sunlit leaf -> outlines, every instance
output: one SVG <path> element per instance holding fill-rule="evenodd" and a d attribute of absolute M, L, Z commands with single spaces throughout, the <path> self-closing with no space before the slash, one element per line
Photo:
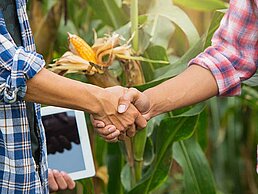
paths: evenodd
<path fill-rule="evenodd" d="M 149 41 L 154 45 L 158 45 L 163 47 L 166 48 L 169 46 L 169 41 L 174 33 L 175 29 L 175 27 L 168 18 L 164 17 L 162 17 L 159 15 L 153 14 L 155 15 L 150 14 L 149 16 L 148 14 L 148 20 L 143 27 L 144 32 L 150 36 L 150 37 Z"/>
<path fill-rule="evenodd" d="M 115 55 L 119 58 L 124 59 L 133 60 L 145 62 L 151 63 L 162 64 L 169 64 L 169 62 L 164 60 L 154 60 L 147 58 L 135 56 L 128 56 L 119 54 Z"/>
<path fill-rule="evenodd" d="M 121 173 L 121 180 L 122 184 L 126 191 L 129 191 L 130 190 L 132 186 L 131 185 L 131 178 L 132 180 L 131 174 L 130 167 L 128 163 L 125 163 L 127 164 L 123 166 Z"/>
<path fill-rule="evenodd" d="M 153 21 L 154 18 L 154 24 L 153 22 L 151 34 L 155 34 L 155 31 L 158 25 L 157 24 L 157 18 L 160 17 L 164 17 L 166 18 L 177 25 L 185 34 L 190 46 L 194 45 L 199 39 L 199 35 L 195 27 L 189 18 L 185 13 L 183 10 L 176 6 L 169 0 L 164 0 L 160 1 L 155 1 L 155 2 L 148 12 L 149 16 L 149 20 Z M 164 27 L 166 26 L 163 23 Z"/>
<path fill-rule="evenodd" d="M 227 3 L 226 3 L 221 0 L 173 0 L 176 4 L 192 9 L 194 9 L 204 11 L 213 11 L 218 9 L 222 9 L 227 7 Z"/>

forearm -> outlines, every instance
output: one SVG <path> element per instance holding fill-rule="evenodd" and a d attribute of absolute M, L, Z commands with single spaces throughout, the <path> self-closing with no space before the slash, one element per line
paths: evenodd
<path fill-rule="evenodd" d="M 102 97 L 104 90 L 101 88 L 88 84 L 66 78 L 55 74 L 46 69 L 42 69 L 36 76 L 31 79 L 27 80 L 27 90 L 25 98 L 25 101 L 30 101 L 50 105 L 63 107 L 76 109 L 86 111 L 90 113 L 95 113 L 99 112 L 99 101 L 98 97 Z"/>
<path fill-rule="evenodd" d="M 209 70 L 203 68 L 197 65 L 192 65 L 182 73 L 175 77 L 153 88 L 148 89 L 144 93 L 149 97 L 151 104 L 151 108 L 149 112 L 151 118 L 159 114 L 190 105 L 200 102 L 218 94 L 218 87 L 215 79 Z"/>

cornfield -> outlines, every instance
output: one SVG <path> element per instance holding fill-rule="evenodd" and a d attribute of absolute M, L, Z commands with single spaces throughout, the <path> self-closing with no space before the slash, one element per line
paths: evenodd
<path fill-rule="evenodd" d="M 186 68 L 189 61 L 211 44 L 211 37 L 217 28 L 228 6 L 228 2 L 219 0 L 51 0 L 29 0 L 28 10 L 38 52 L 42 54 L 47 62 L 48 68 L 56 73 L 70 78 L 104 87 L 119 85 L 130 87 L 135 87 L 142 91 L 177 75 Z M 116 194 L 141 194 L 145 193 L 162 194 L 211 194 L 215 193 L 228 194 L 258 194 L 258 177 L 255 170 L 256 166 L 256 151 L 258 140 L 258 101 L 257 72 L 253 79 L 243 84 L 242 95 L 237 97 L 223 98 L 216 97 L 202 103 L 163 114 L 150 120 L 147 127 L 132 138 L 128 138 L 123 142 L 109 144 L 95 134 L 90 123 L 89 115 L 85 113 L 89 130 L 96 171 L 95 177 L 77 181 L 77 187 L 72 191 L 60 191 L 59 194 L 103 193 Z"/>

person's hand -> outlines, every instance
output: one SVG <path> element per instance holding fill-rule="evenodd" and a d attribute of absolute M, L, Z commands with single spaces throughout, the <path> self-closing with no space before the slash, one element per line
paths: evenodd
<path fill-rule="evenodd" d="M 151 103 L 148 97 L 142 92 L 141 92 L 134 88 L 129 88 L 120 98 L 118 104 L 118 112 L 121 113 L 122 113 L 126 112 L 131 103 L 134 105 L 147 121 L 148 119 L 149 121 L 150 117 L 149 112 L 151 107 Z"/>
<path fill-rule="evenodd" d="M 148 112 L 150 108 L 150 103 L 146 95 L 133 88 L 127 89 L 128 88 L 119 87 L 115 86 L 117 87 L 111 87 L 106 89 L 113 93 L 114 93 L 120 97 L 118 102 L 119 106 L 117 111 L 122 114 L 124 114 L 130 106 L 132 102 L 133 103 L 141 114 L 145 114 L 146 118 L 148 118 Z M 104 122 L 100 120 L 95 120 L 91 118 L 95 131 L 108 142 L 115 142 L 119 139 L 120 140 L 124 140 L 125 136 L 126 135 L 130 137 L 134 136 L 136 131 L 135 125 L 132 125 L 131 128 L 124 132 L 119 131 L 116 127 L 112 125 L 108 125 L 106 126 Z"/>
<path fill-rule="evenodd" d="M 91 117 L 91 121 L 93 125 L 94 129 L 97 133 L 100 136 L 106 141 L 110 143 L 114 143 L 118 141 L 118 137 L 122 134 L 121 133 L 114 125 L 109 125 L 105 126 L 104 122 L 98 120 L 94 120 L 92 116 Z M 100 127 L 97 127 L 98 126 Z"/>
<path fill-rule="evenodd" d="M 71 190 L 75 188 L 75 183 L 71 178 L 71 177 L 64 172 L 60 172 L 57 170 L 48 169 L 48 173 L 49 191 L 51 192 L 55 192 L 59 190 L 64 190 L 68 189 Z"/>
<path fill-rule="evenodd" d="M 119 98 L 121 96 L 128 90 L 120 86 L 116 86 L 114 87 L 105 89 L 104 91 L 105 93 L 104 97 L 100 95 L 99 101 L 101 109 L 95 114 L 92 115 L 94 119 L 94 120 L 98 120 L 103 122 L 106 125 L 113 125 L 120 131 L 124 132 L 135 124 L 141 128 L 143 128 L 147 125 L 147 121 L 143 118 L 140 112 L 131 104 L 128 107 L 126 113 L 119 113 L 117 110 Z"/>

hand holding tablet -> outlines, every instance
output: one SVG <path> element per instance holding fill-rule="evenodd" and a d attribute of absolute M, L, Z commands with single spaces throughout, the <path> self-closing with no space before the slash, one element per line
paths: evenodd
<path fill-rule="evenodd" d="M 84 112 L 80 111 L 56 107 L 48 106 L 50 107 L 42 107 L 42 121 L 45 129 L 47 145 L 48 155 L 48 160 L 49 168 L 67 172 L 72 178 L 74 180 L 90 177 L 95 175 L 95 171 L 87 128 L 86 121 L 85 122 Z"/>

